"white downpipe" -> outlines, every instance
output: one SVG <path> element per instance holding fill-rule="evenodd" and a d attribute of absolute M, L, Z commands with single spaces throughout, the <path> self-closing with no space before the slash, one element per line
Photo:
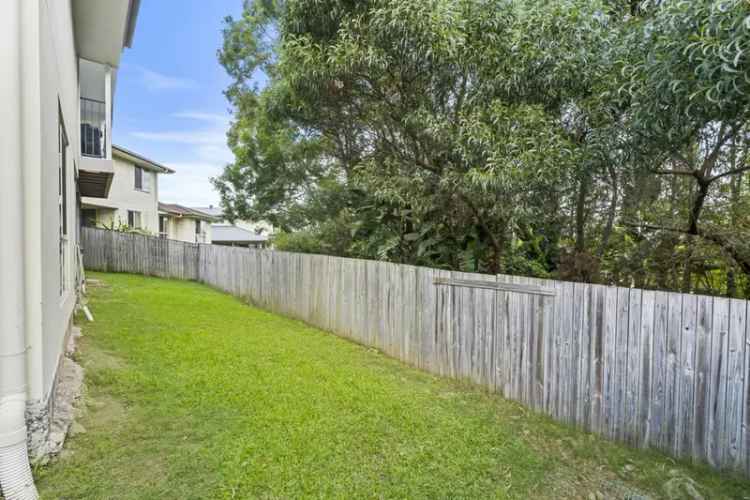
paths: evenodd
<path fill-rule="evenodd" d="M 0 227 L 4 228 L 4 234 L 0 241 L 0 491 L 7 500 L 38 499 L 28 459 L 25 416 L 27 384 L 25 366 L 26 362 L 24 260 L 23 245 L 24 239 L 22 149 L 22 131 L 23 123 L 21 109 L 22 94 L 21 69 L 21 0 L 9 0 L 3 3 L 4 13 L 0 18 L 0 67 L 7 69 L 0 81 L 0 178 Z"/>

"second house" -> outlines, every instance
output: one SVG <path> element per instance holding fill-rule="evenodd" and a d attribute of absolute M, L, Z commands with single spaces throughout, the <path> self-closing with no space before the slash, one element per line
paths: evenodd
<path fill-rule="evenodd" d="M 117 230 L 136 230 L 155 235 L 159 234 L 158 177 L 161 174 L 173 174 L 174 170 L 119 146 L 112 146 L 112 155 L 114 162 L 114 175 L 111 176 L 105 189 L 105 197 L 97 198 L 81 197 L 81 218 L 83 226 L 100 227 Z"/>

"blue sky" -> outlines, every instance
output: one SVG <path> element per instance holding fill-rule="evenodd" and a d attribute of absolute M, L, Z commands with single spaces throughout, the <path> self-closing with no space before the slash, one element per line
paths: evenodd
<path fill-rule="evenodd" d="M 222 42 L 221 31 L 225 15 L 240 16 L 243 0 L 142 0 L 140 8 L 133 47 L 124 51 L 116 82 L 113 142 L 175 169 L 176 174 L 160 176 L 160 200 L 192 206 L 218 205 L 219 200 L 208 179 L 220 173 L 224 164 L 233 159 L 226 145 L 225 135 L 230 118 L 229 107 L 223 93 L 230 80 L 217 60 L 216 53 Z"/>

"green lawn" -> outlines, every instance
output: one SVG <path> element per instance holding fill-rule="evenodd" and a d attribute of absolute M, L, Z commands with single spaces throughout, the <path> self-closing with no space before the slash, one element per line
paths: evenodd
<path fill-rule="evenodd" d="M 95 323 L 85 323 L 79 358 L 86 369 L 87 389 L 81 427 L 56 462 L 34 471 L 44 498 L 152 499 L 227 498 L 637 498 L 636 493 L 663 498 L 686 498 L 691 489 L 711 498 L 741 498 L 750 496 L 750 483 L 674 461 L 654 452 L 636 452 L 560 425 L 519 406 L 471 386 L 425 374 L 368 349 L 297 322 L 250 307 L 231 297 L 197 284 L 124 275 L 93 274 L 100 283 L 90 289 Z"/>

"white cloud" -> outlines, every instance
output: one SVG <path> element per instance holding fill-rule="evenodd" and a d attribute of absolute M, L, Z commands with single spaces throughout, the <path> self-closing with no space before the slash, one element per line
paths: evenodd
<path fill-rule="evenodd" d="M 194 130 L 192 131 L 176 131 L 154 132 L 132 132 L 131 136 L 141 139 L 153 141 L 179 143 L 183 144 L 202 145 L 208 144 L 211 145 L 225 144 L 226 140 L 226 135 L 224 131 L 214 130 Z"/>
<path fill-rule="evenodd" d="M 234 161 L 234 156 L 230 149 L 224 144 L 220 145 L 212 144 L 206 144 L 196 148 L 197 158 L 198 158 L 204 161 L 219 162 L 223 165 Z"/>
<path fill-rule="evenodd" d="M 191 79 L 167 75 L 157 72 L 141 66 L 132 66 L 140 73 L 141 81 L 145 87 L 152 91 L 186 89 L 193 89 L 198 87 L 198 83 Z"/>
<path fill-rule="evenodd" d="M 219 114 L 196 111 L 185 111 L 171 116 L 185 120 L 188 126 L 177 130 L 131 132 L 131 136 L 143 140 L 184 145 L 181 156 L 192 158 L 188 162 L 177 159 L 171 162 L 168 158 L 162 159 L 165 164 L 176 170 L 175 174 L 160 177 L 160 201 L 177 203 L 190 206 L 218 205 L 219 197 L 208 179 L 220 175 L 225 165 L 235 159 L 227 145 L 226 132 L 229 126 L 229 116 Z M 197 128 L 191 128 L 196 122 L 200 123 Z"/>
<path fill-rule="evenodd" d="M 210 163 L 166 163 L 169 167 L 175 170 L 175 174 L 159 176 L 159 198 L 161 202 L 176 203 L 189 206 L 200 206 L 219 205 L 219 197 L 208 179 L 220 175 L 222 171 L 222 165 Z"/>
<path fill-rule="evenodd" d="M 214 113 L 209 113 L 197 111 L 183 111 L 172 115 L 173 117 L 192 120 L 217 123 L 228 126 L 230 119 L 229 115 Z"/>

